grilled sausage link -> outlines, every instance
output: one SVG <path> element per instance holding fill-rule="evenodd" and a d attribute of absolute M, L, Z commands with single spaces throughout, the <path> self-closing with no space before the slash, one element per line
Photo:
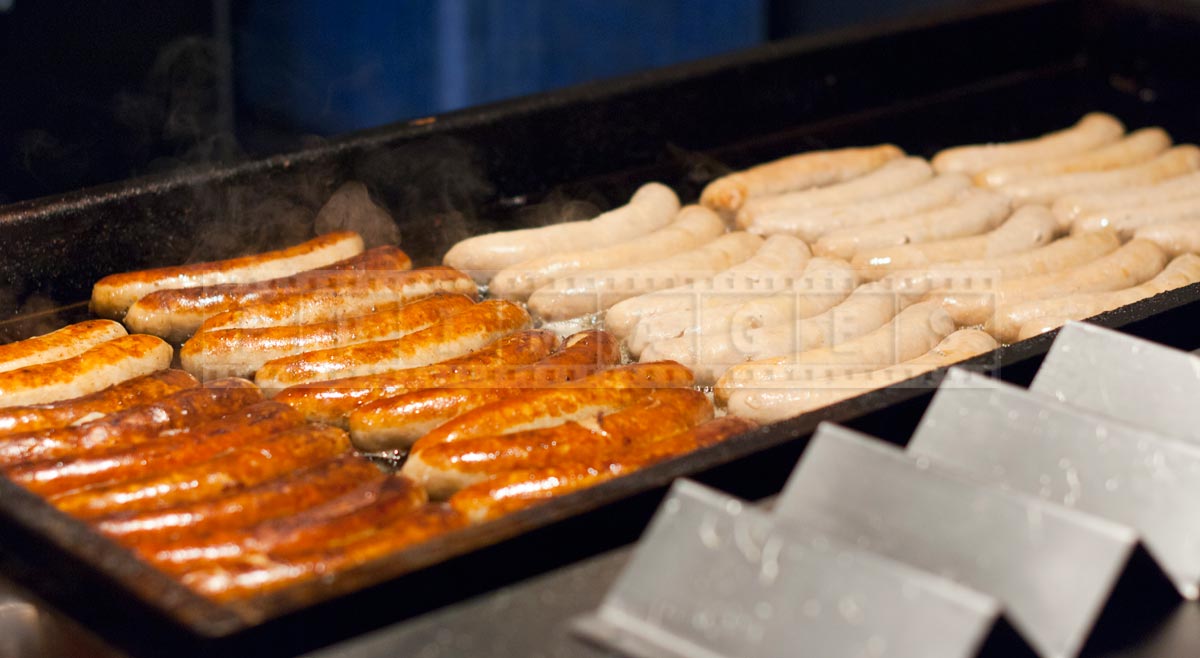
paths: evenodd
<path fill-rule="evenodd" d="M 382 374 L 338 379 L 286 388 L 273 398 L 300 410 L 308 420 L 347 427 L 349 415 L 356 409 L 373 401 L 427 388 L 451 386 L 466 382 L 503 380 L 512 367 L 530 364 L 546 356 L 558 343 L 557 335 L 547 330 L 527 330 L 510 335 L 467 355 L 427 366 L 399 370 Z"/>
<path fill-rule="evenodd" d="M 468 383 L 469 387 L 457 388 L 429 388 L 379 400 L 365 405 L 350 415 L 350 434 L 357 448 L 367 451 L 380 451 L 407 447 L 430 430 L 472 409 L 513 396 L 525 390 L 555 385 L 588 376 L 598 370 L 617 364 L 620 359 L 619 343 L 610 333 L 592 330 L 570 336 L 563 349 L 531 365 L 498 372 L 498 377 Z"/>
<path fill-rule="evenodd" d="M 173 354 L 171 346 L 160 339 L 145 335 L 126 335 L 94 346 L 75 356 L 56 361 L 28 366 L 0 373 L 0 408 L 41 404 L 79 397 L 102 390 L 110 386 L 169 367 Z"/>
<path fill-rule="evenodd" d="M 695 383 L 691 371 L 675 362 L 658 362 L 631 365 L 603 371 L 576 381 L 553 388 L 524 391 L 510 398 L 486 405 L 468 412 L 426 434 L 418 443 L 429 444 L 478 436 L 501 434 L 552 426 L 569 421 L 589 421 L 631 405 L 646 397 L 647 389 L 688 387 Z"/>
<path fill-rule="evenodd" d="M 600 417 L 595 432 L 575 422 L 505 435 L 474 437 L 451 442 L 424 445 L 410 454 L 401 471 L 425 487 L 433 499 L 442 499 L 467 486 L 504 472 L 542 468 L 565 462 L 593 463 L 610 457 L 616 458 L 630 451 L 636 452 L 648 444 L 678 433 L 711 419 L 713 415 L 712 404 L 704 393 L 690 389 L 664 389 L 651 392 L 641 401 L 622 410 Z"/>
<path fill-rule="evenodd" d="M 228 283 L 187 288 L 159 290 L 142 297 L 129 308 L 123 322 L 133 331 L 155 335 L 174 342 L 182 341 L 195 332 L 205 320 L 214 315 L 285 294 L 331 288 L 333 281 L 331 273 L 346 271 L 358 272 L 384 270 L 399 271 L 411 269 L 411 259 L 397 247 L 383 245 L 320 269 L 308 270 L 289 276 L 250 283 Z M 345 275 L 339 275 L 336 280 L 345 280 Z"/>
<path fill-rule="evenodd" d="M 251 376 L 269 361 L 319 350 L 373 341 L 395 339 L 426 328 L 471 306 L 473 302 L 469 297 L 459 294 L 439 293 L 423 299 L 407 303 L 383 305 L 370 314 L 321 323 L 244 329 L 225 329 L 202 332 L 194 336 L 181 347 L 180 355 L 183 368 L 204 379 L 233 376 Z"/>
<path fill-rule="evenodd" d="M 158 509 L 181 503 L 201 500 L 260 483 L 299 469 L 306 468 L 346 453 L 351 449 L 348 437 L 343 430 L 327 426 L 306 424 L 282 432 L 213 459 L 167 473 L 150 475 L 141 479 L 105 485 L 51 497 L 50 502 L 64 512 L 83 518 L 93 518 L 118 512 Z"/>
<path fill-rule="evenodd" d="M 290 248 L 226 260 L 160 268 L 110 275 L 97 282 L 93 289 L 91 307 L 93 312 L 103 317 L 120 320 L 134 303 L 146 295 L 158 290 L 195 287 L 229 283 L 250 283 L 275 278 L 322 267 L 362 252 L 363 242 L 360 236 L 350 231 L 326 234 Z"/>
<path fill-rule="evenodd" d="M 1032 139 L 1005 143 L 960 146 L 946 149 L 938 153 L 932 160 L 933 167 L 940 172 L 950 171 L 974 174 L 996 167 L 1027 162 L 1034 162 L 1079 154 L 1117 141 L 1124 133 L 1124 125 L 1111 115 L 1100 113 L 1089 113 L 1073 126 Z"/>
<path fill-rule="evenodd" d="M 397 339 L 385 340 L 314 351 L 266 362 L 256 373 L 255 380 L 261 387 L 272 391 L 295 385 L 341 378 L 368 375 L 427 365 L 468 354 L 512 333 L 527 328 L 531 322 L 529 314 L 517 304 L 500 300 L 489 300 L 469 307 L 435 324 Z"/>
<path fill-rule="evenodd" d="M 186 537 L 199 537 L 225 532 L 240 531 L 270 519 L 288 517 L 325 503 L 353 490 L 383 480 L 387 475 L 368 459 L 348 454 L 297 473 L 288 475 L 209 500 L 181 504 L 153 511 L 119 513 L 98 519 L 95 525 L 100 531 L 129 546 L 174 542 Z"/>
<path fill-rule="evenodd" d="M 216 314 L 203 322 L 198 331 L 238 328 L 254 328 L 327 322 L 374 312 L 380 305 L 413 301 L 439 292 L 460 293 L 476 298 L 479 290 L 470 277 L 459 271 L 445 267 L 430 267 L 398 272 L 335 272 L 326 274 L 326 288 L 286 293 L 230 311 Z"/>
<path fill-rule="evenodd" d="M 214 419 L 177 430 L 171 430 L 126 448 L 95 451 L 70 457 L 37 461 L 11 467 L 4 472 L 10 479 L 44 496 L 50 496 L 87 487 L 140 479 L 148 475 L 194 465 L 225 452 L 303 423 L 299 413 L 287 406 L 271 402 L 259 402 Z"/>
<path fill-rule="evenodd" d="M 11 343 L 0 345 L 0 373 L 25 367 L 75 357 L 104 342 L 127 335 L 126 330 L 119 323 L 108 320 L 91 320 L 70 325 L 50 333 Z"/>
<path fill-rule="evenodd" d="M 220 380 L 207 387 L 186 389 L 151 403 L 130 408 L 81 425 L 0 437 L 0 465 L 10 465 L 30 461 L 62 458 L 91 452 L 119 449 L 152 440 L 164 431 L 184 427 L 215 417 L 230 413 L 261 400 L 262 392 L 246 380 Z"/>
<path fill-rule="evenodd" d="M 548 499 L 582 489 L 670 458 L 713 445 L 756 428 L 756 422 L 734 416 L 724 416 L 707 422 L 670 437 L 648 444 L 643 448 L 615 458 L 602 458 L 592 462 L 565 463 L 558 466 L 506 473 L 464 488 L 450 498 L 449 505 L 472 522 L 478 523 L 518 511 Z"/>
<path fill-rule="evenodd" d="M 193 376 L 181 370 L 164 370 L 126 381 L 88 395 L 46 404 L 0 408 L 0 438 L 11 434 L 60 428 L 100 415 L 109 414 L 158 400 L 182 390 L 196 387 L 200 384 Z"/>

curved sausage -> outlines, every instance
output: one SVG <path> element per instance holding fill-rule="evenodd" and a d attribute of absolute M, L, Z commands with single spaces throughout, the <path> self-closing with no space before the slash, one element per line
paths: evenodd
<path fill-rule="evenodd" d="M 1169 222 L 1150 225 L 1137 229 L 1134 235 L 1135 239 L 1147 240 L 1155 243 L 1169 255 L 1173 257 L 1189 253 L 1195 254 L 1200 253 L 1200 222 L 1194 221 L 1183 221 L 1181 222 Z"/>
<path fill-rule="evenodd" d="M 95 528 L 126 545 L 140 545 L 155 542 L 173 542 L 185 537 L 197 537 L 216 533 L 241 530 L 270 519 L 288 517 L 336 498 L 352 490 L 384 480 L 386 474 L 369 460 L 356 456 L 343 456 L 305 470 L 209 500 L 181 504 L 154 511 L 120 513 L 97 519 Z"/>
<path fill-rule="evenodd" d="M 667 225 L 680 210 L 680 203 L 673 190 L 659 183 L 648 183 L 638 189 L 627 204 L 602 214 L 590 220 L 564 223 L 543 227 L 493 233 L 469 238 L 454 245 L 446 254 L 443 262 L 447 265 L 468 272 L 480 283 L 487 282 L 499 270 L 536 258 L 562 252 L 609 246 L 632 240 Z"/>
<path fill-rule="evenodd" d="M 83 396 L 46 404 L 0 408 L 0 438 L 12 434 L 60 428 L 158 400 L 185 389 L 195 388 L 200 384 L 193 376 L 181 370 L 160 371 L 125 381 L 97 392 Z"/>
<path fill-rule="evenodd" d="M 425 445 L 475 436 L 501 434 L 550 426 L 570 421 L 580 422 L 597 419 L 601 414 L 610 413 L 635 403 L 646 396 L 647 389 L 688 387 L 694 383 L 691 371 L 676 363 L 663 362 L 638 364 L 610 369 L 570 383 L 551 388 L 524 391 L 512 397 L 474 409 L 438 427 L 424 436 L 416 445 Z"/>
<path fill-rule="evenodd" d="M 1200 219 L 1200 197 L 1136 207 L 1114 208 L 1087 214 L 1080 217 L 1072 224 L 1072 232 L 1083 232 L 1111 228 L 1124 238 L 1130 238 L 1138 229 L 1157 224 L 1177 222 L 1195 222 Z"/>
<path fill-rule="evenodd" d="M 465 382 L 494 380 L 505 377 L 511 368 L 532 363 L 548 355 L 558 345 L 558 338 L 552 331 L 530 330 L 512 334 L 469 354 L 432 365 L 380 374 L 331 380 L 287 388 L 275 396 L 275 400 L 288 404 L 303 413 L 307 420 L 348 427 L 348 418 L 352 411 L 370 402 L 420 389 L 451 386 Z"/>
<path fill-rule="evenodd" d="M 343 275 L 331 280 L 331 273 L 344 271 L 409 270 L 412 264 L 408 256 L 397 247 L 381 246 L 317 270 L 307 270 L 290 276 L 249 283 L 228 283 L 187 288 L 159 290 L 144 296 L 128 308 L 123 321 L 132 331 L 156 335 L 173 342 L 180 342 L 191 335 L 211 316 L 272 298 L 283 294 L 324 289 L 347 278 Z"/>
<path fill-rule="evenodd" d="M 789 236 L 773 236 L 762 243 L 755 255 L 738 264 L 708 277 L 680 286 L 630 298 L 613 305 L 604 315 L 605 328 L 621 338 L 628 337 L 638 322 L 650 316 L 671 312 L 696 313 L 698 309 L 711 308 L 732 303 L 741 303 L 750 299 L 790 288 L 795 278 L 803 271 L 811 256 L 811 252 L 805 243 Z"/>
<path fill-rule="evenodd" d="M 438 293 L 429 297 L 406 303 L 381 305 L 374 313 L 321 323 L 242 329 L 222 329 L 198 333 L 185 343 L 180 350 L 181 363 L 185 369 L 203 379 L 234 376 L 251 377 L 268 361 L 313 351 L 374 341 L 395 339 L 425 329 L 450 316 L 465 310 L 475 302 L 462 294 Z"/>
<path fill-rule="evenodd" d="M 1124 138 L 1093 150 L 1066 157 L 1031 161 L 991 168 L 976 175 L 974 181 L 977 185 L 997 187 L 1018 179 L 1049 175 L 1108 170 L 1135 165 L 1151 159 L 1171 147 L 1172 138 L 1162 128 L 1152 127 L 1138 130 L 1128 134 Z"/>
<path fill-rule="evenodd" d="M 1046 245 L 1054 239 L 1059 227 L 1053 215 L 1043 206 L 1027 205 L 1019 208 L 997 228 L 985 234 L 948 240 L 875 248 L 857 252 L 851 262 L 861 276 L 868 280 L 877 280 L 899 272 L 923 269 L 934 265 L 971 259 L 990 259 L 1027 252 Z"/>
<path fill-rule="evenodd" d="M 760 216 L 746 230 L 762 235 L 783 234 L 795 236 L 812 244 L 826 234 L 836 230 L 861 227 L 897 219 L 950 204 L 960 195 L 972 187 L 969 178 L 961 174 L 942 174 L 910 189 L 890 195 L 852 204 L 819 208 L 793 213 L 781 213 Z"/>
<path fill-rule="evenodd" d="M 255 382 L 269 391 L 295 385 L 341 378 L 362 376 L 427 365 L 464 355 L 481 348 L 505 336 L 529 327 L 531 321 L 527 312 L 515 303 L 500 300 L 490 300 L 473 305 L 426 328 L 395 339 L 377 341 L 314 351 L 268 361 L 256 373 Z"/>
<path fill-rule="evenodd" d="M 1064 195 L 1053 204 L 1052 210 L 1062 230 L 1068 229 L 1075 219 L 1083 215 L 1116 207 L 1135 207 L 1186 199 L 1200 197 L 1200 172 L 1177 176 L 1158 183 L 1111 190 L 1077 194 Z"/>
<path fill-rule="evenodd" d="M 1067 194 L 1106 190 L 1152 183 L 1200 170 L 1200 148 L 1189 144 L 1175 147 L 1149 161 L 1137 165 L 1107 171 L 1074 173 L 1018 180 L 997 188 L 1012 197 L 1017 204 L 1029 203 L 1050 204 Z"/>
<path fill-rule="evenodd" d="M 752 328 L 810 317 L 824 312 L 842 302 L 859 284 L 854 270 L 842 260 L 818 258 L 809 259 L 808 266 L 797 276 L 784 278 L 781 292 L 760 294 L 748 299 L 749 293 L 719 298 L 734 299 L 734 303 L 718 305 L 702 304 L 699 310 L 663 312 L 640 318 L 626 341 L 630 354 L 638 358 L 650 344 L 682 337 L 700 341 L 715 336 L 726 336 Z M 775 235 L 767 241 L 787 237 Z"/>
<path fill-rule="evenodd" d="M 262 393 L 248 381 L 235 379 L 214 382 L 207 387 L 186 389 L 156 401 L 124 410 L 81 425 L 11 435 L 0 438 L 0 463 L 5 465 L 36 460 L 57 459 L 82 453 L 118 449 L 154 439 L 163 431 L 185 427 L 206 419 L 226 414 L 262 400 Z"/>
<path fill-rule="evenodd" d="M 1026 326 L 1041 321 L 1036 335 L 1062 325 L 1068 320 L 1081 320 L 1164 292 L 1200 281 L 1200 256 L 1185 254 L 1174 259 L 1159 273 L 1151 279 L 1141 284 L 1108 292 L 1085 293 L 1005 304 L 998 307 L 993 320 L 987 328 L 1001 342 L 1012 342 L 1019 339 Z"/>
<path fill-rule="evenodd" d="M 956 327 L 949 314 L 936 302 L 925 302 L 912 305 L 900 312 L 889 322 L 869 333 L 825 347 L 734 366 L 725 372 L 714 387 L 714 397 L 720 403 L 726 402 L 737 389 L 788 388 L 803 387 L 809 381 L 865 371 L 877 370 L 915 358 L 927 352 L 954 331 Z"/>
<path fill-rule="evenodd" d="M 1005 143 L 961 146 L 946 149 L 938 153 L 931 161 L 935 170 L 941 172 L 961 172 L 973 175 L 994 167 L 1025 162 L 1034 162 L 1064 157 L 1085 152 L 1117 141 L 1124 134 L 1124 125 L 1111 115 L 1100 113 L 1089 113 L 1073 126 L 1032 139 Z"/>
<path fill-rule="evenodd" d="M 409 302 L 438 293 L 458 293 L 477 299 L 478 289 L 469 276 L 452 268 L 431 267 L 401 272 L 335 272 L 328 275 L 329 288 L 282 294 L 235 310 L 217 314 L 204 321 L 198 332 L 235 328 L 254 328 L 327 322 L 372 313 L 382 305 Z"/>
<path fill-rule="evenodd" d="M 54 458 L 18 465 L 5 470 L 10 479 L 43 496 L 50 496 L 91 486 L 138 479 L 156 473 L 162 473 L 208 460 L 230 449 L 239 447 L 300 424 L 303 420 L 300 415 L 289 407 L 267 401 L 249 405 L 222 416 L 196 419 L 195 424 L 157 433 L 131 436 L 128 445 L 109 446 L 101 450 L 78 452 L 72 456 Z"/>
<path fill-rule="evenodd" d="M 743 232 L 735 232 L 726 234 L 698 248 L 657 261 L 622 269 L 580 273 L 562 278 L 534 292 L 528 300 L 528 307 L 541 318 L 552 321 L 573 318 L 605 310 L 623 300 L 655 291 L 682 285 L 700 278 L 706 278 L 750 258 L 762 245 L 762 238 Z"/>
<path fill-rule="evenodd" d="M 758 423 L 734 416 L 724 416 L 707 422 L 670 437 L 649 444 L 623 456 L 582 463 L 577 462 L 539 469 L 509 472 L 467 487 L 452 496 L 449 502 L 452 508 L 474 523 L 479 523 L 524 509 L 545 500 L 579 490 L 673 457 L 713 445 L 756 428 Z"/>
<path fill-rule="evenodd" d="M 774 423 L 838 403 L 874 390 L 887 387 L 960 362 L 1000 347 L 987 332 L 975 329 L 963 329 L 950 334 L 927 353 L 914 359 L 882 369 L 805 382 L 803 386 L 787 388 L 743 388 L 731 392 L 727 402 L 728 413 L 765 423 Z"/>
<path fill-rule="evenodd" d="M 128 380 L 168 368 L 173 357 L 173 348 L 159 338 L 146 335 L 127 335 L 98 344 L 75 356 L 57 361 L 28 366 L 0 373 L 0 408 L 49 403 L 84 396 Z"/>
<path fill-rule="evenodd" d="M 103 278 L 94 285 L 91 304 L 91 310 L 99 316 L 120 320 L 125 314 L 127 309 L 144 296 L 158 290 L 206 286 L 227 283 L 250 283 L 290 275 L 301 271 L 316 269 L 350 257 L 363 251 L 363 241 L 358 234 L 350 232 L 338 232 L 323 235 L 296 246 L 280 250 L 219 261 L 167 267 L 111 275 Z"/>
<path fill-rule="evenodd" d="M 525 300 L 537 289 L 550 284 L 556 279 L 579 272 L 605 270 L 653 261 L 697 248 L 725 233 L 725 224 L 716 214 L 700 206 L 689 206 L 682 209 L 672 223 L 651 233 L 614 245 L 553 254 L 516 264 L 498 272 L 488 285 L 490 294 L 504 299 Z"/>
<path fill-rule="evenodd" d="M 552 386 L 586 377 L 598 370 L 620 363 L 619 343 L 607 332 L 589 331 L 571 337 L 562 350 L 528 366 L 498 373 L 501 377 L 474 381 L 472 387 L 452 388 L 429 388 L 379 400 L 361 407 L 350 415 L 349 423 L 351 438 L 357 448 L 370 452 L 406 448 L 433 429 L 468 411 L 518 394 L 528 389 Z"/>
<path fill-rule="evenodd" d="M 424 445 L 412 451 L 405 462 L 401 472 L 424 487 L 433 499 L 444 499 L 460 489 L 504 472 L 548 467 L 563 462 L 594 462 L 635 450 L 640 446 L 684 431 L 713 417 L 713 407 L 706 394 L 690 389 L 664 389 L 651 392 L 641 402 L 599 418 L 595 432 L 575 422 L 544 428 L 502 435 L 473 437 L 451 442 Z"/>
<path fill-rule="evenodd" d="M 786 157 L 723 176 L 709 183 L 701 193 L 701 204 L 721 212 L 736 213 L 748 199 L 839 182 L 860 176 L 904 155 L 902 150 L 890 143 L 876 146 L 809 152 Z"/>
<path fill-rule="evenodd" d="M 50 502 L 64 512 L 82 518 L 92 518 L 118 512 L 158 509 L 181 503 L 205 499 L 266 481 L 347 453 L 351 448 L 348 437 L 342 430 L 328 426 L 308 424 L 287 430 L 207 461 L 162 474 L 148 476 L 141 479 L 104 485 L 50 497 Z"/>
<path fill-rule="evenodd" d="M 925 182 L 933 176 L 933 170 L 927 161 L 918 157 L 904 157 L 890 161 L 878 168 L 863 175 L 837 184 L 775 195 L 752 198 L 746 201 L 736 215 L 736 226 L 742 229 L 748 228 L 758 217 L 767 215 L 799 212 L 813 208 L 849 204 L 900 192 Z"/>
<path fill-rule="evenodd" d="M 1029 300 L 1044 299 L 1080 293 L 1113 291 L 1138 285 L 1158 274 L 1167 262 L 1167 255 L 1152 242 L 1135 240 L 1094 261 L 1069 269 L 1036 276 L 1001 280 L 990 290 L 980 291 L 980 287 L 930 293 L 929 298 L 941 302 L 957 323 L 962 326 L 983 324 L 993 317 L 996 308 Z"/>
<path fill-rule="evenodd" d="M 40 336 L 0 345 L 0 372 L 4 372 L 54 361 L 58 361 L 80 355 L 90 349 L 110 340 L 127 335 L 126 330 L 119 323 L 109 320 L 92 320 L 74 324 Z"/>
<path fill-rule="evenodd" d="M 890 246 L 930 242 L 975 235 L 992 230 L 1010 213 L 1010 201 L 1003 194 L 970 189 L 950 205 L 901 218 L 867 226 L 835 230 L 824 234 L 813 247 L 814 254 L 851 260 L 861 251 Z"/>

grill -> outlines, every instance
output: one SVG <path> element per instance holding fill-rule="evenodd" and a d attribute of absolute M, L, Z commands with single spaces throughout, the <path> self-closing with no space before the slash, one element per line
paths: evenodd
<path fill-rule="evenodd" d="M 998 2 L 960 14 L 773 44 L 741 54 L 358 133 L 303 151 L 228 167 L 188 170 L 0 208 L 0 241 L 9 256 L 0 263 L 0 338 L 11 339 L 85 317 L 91 284 L 105 274 L 276 247 L 312 232 L 302 219 L 346 180 L 363 180 L 399 221 L 406 249 L 418 265 L 434 264 L 453 242 L 477 232 L 537 224 L 557 215 L 567 198 L 612 206 L 646 180 L 663 180 L 690 201 L 709 179 L 723 171 L 806 149 L 891 141 L 913 154 L 928 155 L 947 145 L 1025 137 L 1068 125 L 1088 110 L 1107 110 L 1134 128 L 1161 124 L 1181 143 L 1200 141 L 1200 117 L 1194 106 L 1199 59 L 1181 56 L 1200 36 L 1200 7 L 1186 2 L 1062 2 Z M 732 441 L 420 546 L 327 582 L 309 583 L 262 598 L 225 606 L 202 599 L 19 487 L 0 479 L 0 570 L 119 646 L 134 653 L 200 655 L 227 650 L 283 655 L 317 647 L 441 607 L 633 541 L 674 477 L 687 475 L 747 499 L 777 493 L 818 422 L 831 419 L 888 440 L 905 441 L 930 397 L 926 387 L 897 386 L 755 431 Z M 1190 327 L 1200 312 L 1200 286 L 1187 287 L 1105 314 L 1097 322 L 1185 350 L 1200 347 L 1200 339 Z M 1054 336 L 1044 335 L 975 359 L 1011 382 L 1027 384 Z"/>

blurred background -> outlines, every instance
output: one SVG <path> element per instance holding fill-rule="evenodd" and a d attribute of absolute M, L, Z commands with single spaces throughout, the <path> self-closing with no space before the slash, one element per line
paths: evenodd
<path fill-rule="evenodd" d="M 0 205 L 190 164 L 224 161 L 291 150 L 328 136 L 748 48 L 773 40 L 931 11 L 972 0 L 433 0 L 295 0 L 291 2 L 205 0 L 0 0 Z"/>

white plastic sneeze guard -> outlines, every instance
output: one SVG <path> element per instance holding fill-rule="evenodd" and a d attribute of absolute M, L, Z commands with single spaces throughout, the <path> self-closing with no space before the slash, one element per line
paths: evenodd
<path fill-rule="evenodd" d="M 1124 526 L 991 486 L 960 472 L 934 464 L 928 457 L 914 456 L 870 436 L 827 423 L 821 425 L 781 495 L 775 510 L 776 517 L 793 521 L 846 542 L 953 580 L 999 599 L 1011 624 L 1041 656 L 1059 658 L 1077 656 L 1137 544 L 1136 534 Z"/>
<path fill-rule="evenodd" d="M 1030 390 L 1051 396 L 1059 401 L 1142 426 L 1164 435 L 1200 443 L 1200 360 L 1198 356 L 1093 324 L 1070 322 L 1061 329 L 1030 386 Z"/>
<path fill-rule="evenodd" d="M 998 619 L 999 605 L 995 600 L 943 579 L 832 540 L 820 533 L 793 526 L 777 527 L 766 513 L 751 508 L 739 500 L 686 480 L 679 480 L 661 506 L 626 567 L 596 613 L 575 622 L 578 633 L 630 656 L 684 658 L 883 656 L 898 658 L 967 658 L 974 655 Z"/>

